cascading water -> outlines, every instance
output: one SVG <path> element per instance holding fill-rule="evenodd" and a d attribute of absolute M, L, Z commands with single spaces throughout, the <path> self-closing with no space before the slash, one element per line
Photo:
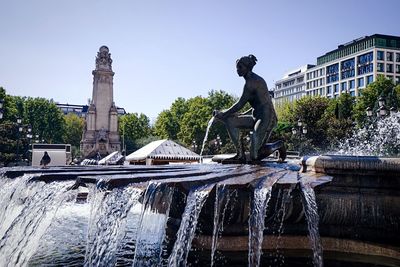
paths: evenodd
<path fill-rule="evenodd" d="M 313 263 L 315 267 L 323 267 L 323 250 L 321 240 L 319 233 L 319 218 L 316 201 L 315 193 L 313 189 L 310 184 L 305 184 L 301 183 L 301 187 L 303 196 L 303 205 L 305 208 L 305 213 L 308 227 L 310 242 L 313 252 Z"/>
<path fill-rule="evenodd" d="M 95 192 L 95 197 L 93 198 L 89 223 L 88 235 L 86 252 L 84 264 L 86 266 L 97 266 L 101 265 L 108 266 L 113 266 L 116 262 L 116 255 L 118 248 L 119 241 L 121 241 L 123 231 L 125 227 L 125 219 L 132 206 L 136 204 L 144 189 L 131 186 L 124 188 L 114 188 L 111 192 L 102 190 L 101 189 Z"/>
<path fill-rule="evenodd" d="M 174 190 L 168 184 L 154 183 L 150 183 L 146 190 L 142 207 L 142 212 L 137 237 L 135 253 L 133 266 L 160 266 L 161 260 L 162 246 L 165 234 L 165 229 L 168 217 Z"/>
<path fill-rule="evenodd" d="M 249 224 L 249 240 L 248 244 L 249 248 L 248 261 L 249 266 L 259 266 L 260 264 L 261 251 L 263 239 L 263 234 L 265 227 L 265 217 L 267 208 L 271 195 L 272 187 L 278 179 L 279 179 L 284 175 L 277 174 L 265 177 L 260 179 L 256 185 L 254 191 L 252 205 L 250 213 Z"/>
<path fill-rule="evenodd" d="M 208 125 L 206 131 L 205 136 L 203 140 L 202 146 L 200 154 L 201 157 L 203 154 L 204 149 L 205 145 L 206 142 L 208 137 L 209 131 L 214 121 L 215 116 L 214 118 L 214 116 L 209 120 Z"/>
<path fill-rule="evenodd" d="M 2 189 L 6 191 L 4 197 L 1 201 L 1 211 L 0 218 L 3 218 L 1 229 L 0 254 L 0 266 L 23 266 L 27 265 L 29 260 L 35 252 L 39 244 L 41 238 L 50 225 L 55 214 L 60 205 L 72 195 L 76 195 L 76 192 L 68 191 L 68 187 L 72 186 L 73 182 L 58 182 L 46 183 L 37 181 L 35 182 L 30 182 L 30 176 L 23 176 L 8 182 L 10 183 Z"/>
<path fill-rule="evenodd" d="M 284 255 L 280 249 L 282 246 L 282 235 L 284 231 L 284 223 L 286 212 L 286 207 L 290 201 L 292 189 L 288 188 L 289 189 L 279 189 L 277 199 L 276 205 L 274 210 L 276 211 L 274 215 L 273 223 L 272 227 L 272 232 L 274 236 L 278 236 L 274 240 L 275 244 L 274 249 L 270 254 L 271 262 L 272 266 L 283 266 L 285 261 Z"/>
<path fill-rule="evenodd" d="M 230 199 L 230 194 L 226 191 L 228 191 L 227 186 L 223 184 L 218 184 L 216 188 L 216 197 L 214 205 L 214 220 L 212 240 L 211 257 L 211 266 L 215 265 L 214 264 L 214 260 L 215 254 L 217 247 L 218 238 L 220 234 L 223 230 L 223 224 L 226 210 Z M 224 203 L 225 203 L 224 208 L 221 214 L 221 209 Z M 220 217 L 222 214 L 221 218 Z"/>
<path fill-rule="evenodd" d="M 211 184 L 191 189 L 188 195 L 185 209 L 182 215 L 181 223 L 177 234 L 177 238 L 174 245 L 171 255 L 169 256 L 168 265 L 171 266 L 186 266 L 186 263 L 192 241 L 193 240 L 200 212 L 210 192 L 214 186 L 214 184 Z"/>
<path fill-rule="evenodd" d="M 28 266 L 33 267 L 39 267 L 43 266 L 52 267 L 60 266 L 77 267 L 81 267 L 84 261 L 87 236 L 88 223 L 90 215 L 90 203 L 76 203 L 76 198 L 74 198 L 69 201 L 65 202 L 58 210 L 55 217 L 46 232 L 41 238 L 39 247 L 29 261 Z"/>
<path fill-rule="evenodd" d="M 400 111 L 387 117 L 379 119 L 373 122 L 361 129 L 357 129 L 352 135 L 352 137 L 339 144 L 339 151 L 336 153 L 341 155 L 374 156 L 391 156 L 400 154 Z"/>

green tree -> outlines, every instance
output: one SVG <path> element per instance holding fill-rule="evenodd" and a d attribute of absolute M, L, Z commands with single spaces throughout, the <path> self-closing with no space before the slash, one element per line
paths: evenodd
<path fill-rule="evenodd" d="M 48 100 L 43 98 L 34 98 L 28 97 L 24 103 L 24 110 L 23 123 L 32 125 L 32 131 L 34 135 L 39 135 L 39 139 L 45 142 L 50 143 L 62 143 L 65 126 L 64 116 L 60 109 L 56 106 L 54 102 Z"/>
<path fill-rule="evenodd" d="M 201 96 L 197 96 L 188 100 L 189 109 L 184 115 L 182 119 L 180 132 L 178 134 L 178 139 L 184 144 L 189 147 L 191 146 L 194 140 L 198 146 L 198 148 L 196 152 L 200 152 L 207 126 L 209 118 L 211 117 L 212 111 L 211 107 L 207 105 L 207 100 Z"/>
<path fill-rule="evenodd" d="M 325 149 L 329 144 L 327 138 L 326 131 L 327 125 L 325 120 L 321 120 L 329 104 L 329 99 L 317 96 L 317 97 L 306 96 L 296 101 L 294 105 L 294 115 L 292 123 L 293 127 L 296 127 L 297 121 L 300 120 L 304 123 L 306 128 L 307 128 L 307 132 L 304 136 L 305 140 L 299 140 L 304 144 L 307 139 L 310 143 L 301 147 L 309 150 L 304 152 L 311 153 L 317 151 Z M 298 138 L 296 135 L 294 138 Z"/>
<path fill-rule="evenodd" d="M 124 140 L 126 148 L 126 154 L 130 153 L 140 148 L 140 144 L 138 140 L 145 138 L 151 135 L 150 119 L 142 113 L 141 114 L 135 113 L 130 113 L 119 117 L 119 131 L 120 135 Z"/>
<path fill-rule="evenodd" d="M 187 101 L 183 98 L 179 96 L 172 104 L 170 109 L 162 111 L 158 116 L 155 123 L 154 128 L 154 133 L 161 138 L 174 140 L 178 140 L 178 133 L 180 132 L 181 122 L 184 115 L 188 110 Z"/>
<path fill-rule="evenodd" d="M 379 97 L 384 97 L 386 101 L 386 105 L 389 110 L 392 107 L 398 108 L 400 105 L 400 85 L 395 86 L 391 80 L 386 78 L 382 75 L 378 75 L 377 80 L 367 86 L 367 88 L 363 89 L 361 95 L 358 100 L 354 108 L 354 114 L 355 118 L 359 125 L 364 125 L 367 119 L 366 110 L 368 107 L 373 109 L 373 115 L 374 117 L 379 107 L 377 102 Z"/>
<path fill-rule="evenodd" d="M 176 140 L 180 128 L 179 123 L 175 118 L 170 110 L 163 110 L 158 116 L 154 125 L 154 131 L 155 135 L 163 139 L 169 139 Z"/>
<path fill-rule="evenodd" d="M 12 162 L 14 162 L 22 158 L 27 157 L 26 153 L 28 150 L 28 141 L 25 135 L 19 132 L 17 123 L 7 121 L 9 122 L 4 122 L 0 124 L 0 165 L 8 165 Z"/>
<path fill-rule="evenodd" d="M 84 124 L 85 123 L 84 119 L 80 117 L 73 113 L 70 113 L 64 116 L 65 126 L 63 134 L 63 143 L 70 144 L 74 147 L 73 148 L 74 156 L 79 153 L 80 143 L 82 136 Z"/>
<path fill-rule="evenodd" d="M 326 134 L 328 145 L 331 149 L 337 148 L 338 143 L 344 139 L 350 136 L 354 128 L 354 118 L 353 111 L 355 103 L 355 97 L 353 97 L 348 93 L 342 93 L 338 98 L 330 100 L 329 105 L 325 111 L 324 115 L 320 121 L 320 124 L 327 126 L 326 130 Z"/>

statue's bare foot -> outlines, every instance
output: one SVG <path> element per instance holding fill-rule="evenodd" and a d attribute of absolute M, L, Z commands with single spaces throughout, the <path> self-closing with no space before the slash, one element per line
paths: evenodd
<path fill-rule="evenodd" d="M 284 145 L 283 141 L 280 140 L 273 143 L 268 143 L 261 147 L 258 153 L 258 155 L 257 160 L 261 160 L 267 157 L 276 151 L 278 151 L 279 155 L 278 158 L 278 162 L 283 162 L 286 158 L 286 149 Z"/>
<path fill-rule="evenodd" d="M 238 164 L 242 163 L 246 163 L 246 156 L 243 154 L 236 154 L 235 156 L 222 160 L 222 163 L 228 164 L 232 164 L 236 163 Z"/>

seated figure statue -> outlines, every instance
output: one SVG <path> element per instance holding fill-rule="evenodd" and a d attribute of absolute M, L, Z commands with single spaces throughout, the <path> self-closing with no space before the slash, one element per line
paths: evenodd
<path fill-rule="evenodd" d="M 273 129 L 277 123 L 277 118 L 268 89 L 267 85 L 263 78 L 252 72 L 257 60 L 254 55 L 248 55 L 237 60 L 236 65 L 238 76 L 245 78 L 245 83 L 242 95 L 238 101 L 232 105 L 229 109 L 221 111 L 216 110 L 213 114 L 216 119 L 222 121 L 226 127 L 230 137 L 237 150 L 237 155 L 230 160 L 247 161 L 240 143 L 240 129 L 249 129 L 252 133 L 250 139 L 250 161 L 256 161 L 261 160 L 268 156 L 276 150 L 280 150 L 280 161 L 286 157 L 284 149 L 283 142 L 279 141 L 273 144 L 266 144 L 270 136 Z M 237 113 L 245 106 L 246 102 L 250 104 L 252 108 L 244 113 Z"/>

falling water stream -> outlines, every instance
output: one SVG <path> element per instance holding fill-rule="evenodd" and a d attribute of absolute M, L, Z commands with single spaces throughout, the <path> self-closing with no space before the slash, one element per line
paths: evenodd
<path fill-rule="evenodd" d="M 168 265 L 171 266 L 186 266 L 187 259 L 191 245 L 192 240 L 193 240 L 200 212 L 210 192 L 214 186 L 214 184 L 206 185 L 191 189 L 188 195 L 185 209 L 182 215 L 181 223 L 177 234 L 177 238 L 174 245 L 171 255 L 169 256 Z"/>
<path fill-rule="evenodd" d="M 76 204 L 77 190 L 68 190 L 75 181 L 67 181 L 46 183 L 38 181 L 30 182 L 32 175 L 25 175 L 12 180 L 1 176 L 0 184 L 0 266 L 115 266 L 186 266 L 189 253 L 202 208 L 215 184 L 212 183 L 200 186 L 189 187 L 184 210 L 173 247 L 167 246 L 166 233 L 167 222 L 176 186 L 173 182 L 158 182 L 140 183 L 110 190 L 105 190 L 100 186 L 90 185 L 88 203 Z M 260 266 L 267 208 L 275 211 L 274 219 L 273 234 L 277 236 L 275 249 L 279 255 L 280 238 L 283 231 L 283 223 L 285 216 L 285 203 L 290 202 L 290 189 L 280 190 L 274 207 L 268 207 L 274 184 L 287 173 L 283 171 L 277 171 L 256 180 L 252 183 L 254 188 L 249 217 L 248 266 Z M 228 217 L 237 212 L 234 202 L 240 198 L 232 193 L 238 194 L 237 189 L 229 189 L 228 185 L 221 183 L 216 186 L 213 223 L 211 246 L 211 266 L 215 265 L 218 240 L 223 231 L 224 221 L 230 222 Z M 314 190 L 309 184 L 301 183 L 303 202 L 309 233 L 311 247 L 313 251 L 313 265 L 319 267 L 323 266 L 322 249 L 318 226 L 319 221 Z M 283 254 L 272 265 L 276 266 L 278 260 L 283 264 Z M 102 185 L 100 180 L 96 185 Z"/>
<path fill-rule="evenodd" d="M 305 214 L 306 216 L 309 233 L 310 242 L 313 253 L 313 263 L 315 267 L 323 267 L 323 250 L 321 241 L 319 233 L 319 218 L 316 201 L 315 193 L 313 189 L 309 184 L 305 184 L 301 183 L 301 187 L 302 191 L 305 210 Z"/>
<path fill-rule="evenodd" d="M 7 179 L 2 190 L 1 209 L 0 217 L 2 221 L 0 233 L 1 237 L 0 244 L 0 266 L 25 266 L 36 250 L 39 245 L 41 238 L 49 227 L 56 212 L 60 205 L 72 195 L 77 193 L 67 189 L 74 183 L 73 181 L 65 182 L 54 182 L 50 183 L 38 182 L 30 182 L 30 176 L 26 175 L 25 176 L 17 178 L 12 181 Z"/>
<path fill-rule="evenodd" d="M 142 188 L 138 188 L 131 186 L 123 188 L 116 188 L 111 191 L 98 190 L 95 192 L 95 196 L 92 202 L 91 212 L 89 222 L 87 245 L 84 266 L 97 266 L 101 265 L 108 266 L 113 266 L 116 261 L 116 257 L 119 241 L 121 240 L 123 231 L 125 227 L 125 219 L 132 206 L 136 204 L 143 190 Z"/>
<path fill-rule="evenodd" d="M 216 196 L 214 206 L 214 220 L 212 240 L 211 257 L 211 266 L 214 266 L 214 261 L 215 253 L 217 248 L 217 244 L 219 236 L 223 230 L 223 224 L 226 211 L 228 204 L 230 200 L 230 194 L 229 194 L 227 186 L 224 184 L 218 184 L 216 188 Z M 222 207 L 223 205 L 224 205 L 223 210 Z M 221 209 L 222 209 L 222 213 L 221 214 Z"/>
<path fill-rule="evenodd" d="M 170 205 L 172 200 L 174 189 L 167 184 L 157 183 L 150 183 L 146 190 L 142 207 L 142 212 L 136 242 L 136 246 L 133 266 L 159 266 L 161 263 L 162 245 L 164 240 L 165 230 L 170 208 Z"/>
<path fill-rule="evenodd" d="M 258 183 L 256 184 L 254 189 L 252 206 L 250 211 L 249 224 L 249 240 L 248 245 L 249 249 L 248 258 L 248 262 L 249 266 L 260 266 L 260 259 L 262 250 L 263 234 L 265 227 L 265 217 L 267 208 L 271 195 L 272 187 L 278 179 L 279 179 L 284 175 L 278 174 L 273 174 L 275 175 L 265 177 L 260 179 Z"/>
<path fill-rule="evenodd" d="M 206 131 L 205 136 L 203 140 L 202 147 L 201 149 L 200 156 L 204 155 L 203 154 L 204 149 L 206 142 L 208 138 L 209 131 L 214 121 L 215 116 L 214 118 L 214 116 L 209 120 L 208 125 Z"/>

